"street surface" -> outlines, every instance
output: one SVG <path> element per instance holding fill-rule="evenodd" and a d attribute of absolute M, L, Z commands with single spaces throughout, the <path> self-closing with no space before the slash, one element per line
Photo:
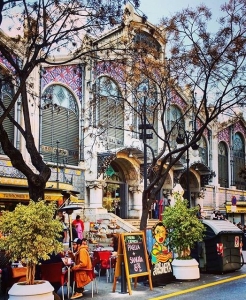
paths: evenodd
<path fill-rule="evenodd" d="M 113 283 L 107 282 L 106 276 L 100 276 L 100 282 L 97 276 L 98 294 L 96 293 L 95 284 L 94 285 L 94 299 L 111 300 L 121 299 L 144 300 L 160 300 L 164 299 L 179 300 L 198 300 L 208 299 L 211 300 L 246 300 L 246 264 L 239 270 L 234 272 L 222 274 L 211 274 L 201 273 L 200 279 L 193 281 L 175 281 L 160 287 L 154 287 L 152 291 L 142 283 L 138 283 L 136 288 L 132 287 L 132 296 L 127 293 L 122 293 L 121 281 L 117 283 L 115 293 L 112 292 Z M 86 288 L 84 295 L 81 299 L 91 299 L 91 283 Z M 0 300 L 8 300 L 8 295 L 0 295 Z M 246 257 L 246 251 L 243 251 L 244 257 Z M 64 290 L 66 294 L 66 286 Z"/>

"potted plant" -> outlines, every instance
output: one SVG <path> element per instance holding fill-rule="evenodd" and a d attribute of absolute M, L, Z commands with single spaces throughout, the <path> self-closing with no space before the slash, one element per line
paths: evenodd
<path fill-rule="evenodd" d="M 165 227 L 169 230 L 168 239 L 169 237 L 169 245 L 175 252 L 178 256 L 172 261 L 173 271 L 173 275 L 178 279 L 198 279 L 200 276 L 200 274 L 198 266 L 198 262 L 190 256 L 190 250 L 194 247 L 196 242 L 202 241 L 203 238 L 204 226 L 201 221 L 197 217 L 197 212 L 198 208 L 194 207 L 192 208 L 188 208 L 188 201 L 183 199 L 182 195 L 175 191 L 174 196 L 175 204 L 166 208 L 163 215 L 163 223 Z"/>
<path fill-rule="evenodd" d="M 18 204 L 13 212 L 4 211 L 0 219 L 0 225 L 2 236 L 0 239 L 0 248 L 5 250 L 9 258 L 12 262 L 20 260 L 26 267 L 26 280 L 24 283 L 14 284 L 9 292 L 10 298 L 11 300 L 11 290 L 14 294 L 20 292 L 16 290 L 22 289 L 27 290 L 27 286 L 33 286 L 35 291 L 39 292 L 45 287 L 40 287 L 41 283 L 47 286 L 53 298 L 53 288 L 49 283 L 41 281 L 35 281 L 35 274 L 36 266 L 40 260 L 45 260 L 49 259 L 49 254 L 63 251 L 63 244 L 57 240 L 62 230 L 62 223 L 54 218 L 56 208 L 54 203 L 46 203 L 45 201 L 41 200 L 37 202 L 30 200 L 29 205 Z M 27 299 L 28 295 L 24 295 L 23 299 Z M 48 297 L 44 299 L 49 299 L 49 295 Z"/>

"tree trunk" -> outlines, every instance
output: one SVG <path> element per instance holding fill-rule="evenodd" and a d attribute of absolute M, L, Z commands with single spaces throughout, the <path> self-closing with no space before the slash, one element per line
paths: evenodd
<path fill-rule="evenodd" d="M 33 285 L 34 283 L 35 276 L 36 266 L 35 264 L 31 262 L 32 263 L 27 263 L 27 268 L 26 281 L 27 285 Z"/>
<path fill-rule="evenodd" d="M 40 199 L 44 199 L 44 190 L 47 182 L 51 174 L 51 170 L 43 161 L 35 146 L 35 143 L 32 135 L 28 135 L 28 142 L 29 148 L 28 146 L 30 156 L 31 156 L 34 167 L 39 171 L 39 174 L 35 173 L 27 164 L 24 159 L 20 151 L 16 149 L 9 139 L 7 134 L 5 130 L 1 124 L 0 127 L 0 142 L 2 146 L 3 151 L 10 159 L 13 166 L 20 171 L 26 176 L 28 183 L 29 194 L 30 198 L 34 201 L 38 201 Z"/>
<path fill-rule="evenodd" d="M 157 186 L 154 190 L 153 188 L 151 192 L 150 192 L 146 190 L 143 192 L 142 197 L 142 209 L 143 207 L 142 214 L 140 224 L 140 230 L 145 230 L 147 227 L 147 223 L 149 212 L 149 211 L 151 208 L 152 203 L 156 202 L 155 201 L 157 192 L 159 192 L 160 188 L 158 187 Z"/>
<path fill-rule="evenodd" d="M 147 221 L 149 212 L 149 208 L 147 207 L 143 207 L 143 208 L 140 224 L 140 230 L 145 230 L 147 227 Z"/>
<path fill-rule="evenodd" d="M 29 193 L 30 199 L 36 202 L 37 201 L 41 199 L 44 200 L 44 191 L 46 183 L 45 181 L 41 179 L 41 176 L 38 176 L 38 180 L 36 180 L 33 182 L 32 180 L 28 180 Z"/>

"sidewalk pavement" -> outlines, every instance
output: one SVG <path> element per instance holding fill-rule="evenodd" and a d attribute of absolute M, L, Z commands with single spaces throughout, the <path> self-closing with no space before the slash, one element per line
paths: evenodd
<path fill-rule="evenodd" d="M 94 282 L 94 299 L 101 299 L 105 300 L 120 299 L 124 298 L 133 299 L 149 300 L 158 297 L 166 295 L 183 290 L 188 289 L 210 283 L 218 281 L 223 279 L 232 278 L 246 273 L 246 264 L 242 268 L 234 272 L 227 273 L 223 274 L 214 274 L 200 273 L 200 279 L 192 281 L 174 281 L 163 286 L 155 287 L 151 290 L 148 286 L 141 282 L 137 283 L 136 289 L 132 283 L 132 295 L 129 295 L 129 293 L 122 293 L 122 288 L 124 292 L 124 287 L 121 286 L 121 282 L 117 282 L 116 287 L 116 291 L 112 292 L 113 287 L 113 283 L 106 280 L 106 276 L 101 276 L 96 278 L 98 289 L 98 295 L 96 292 L 96 287 Z M 85 289 L 83 297 L 78 299 L 91 299 L 91 284 L 89 284 Z M 0 300 L 8 300 L 8 295 L 0 295 Z M 246 263 L 246 256 L 246 251 L 243 251 L 243 255 Z M 64 288 L 65 296 L 66 294 L 66 288 Z"/>

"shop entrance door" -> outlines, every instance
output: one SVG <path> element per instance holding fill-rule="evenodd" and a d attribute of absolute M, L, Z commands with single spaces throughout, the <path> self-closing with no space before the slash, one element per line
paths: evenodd
<path fill-rule="evenodd" d="M 108 212 L 111 212 L 124 219 L 128 218 L 129 205 L 128 196 L 128 184 L 123 182 L 107 181 L 107 185 L 104 189 L 103 198 L 103 207 L 107 209 Z"/>

